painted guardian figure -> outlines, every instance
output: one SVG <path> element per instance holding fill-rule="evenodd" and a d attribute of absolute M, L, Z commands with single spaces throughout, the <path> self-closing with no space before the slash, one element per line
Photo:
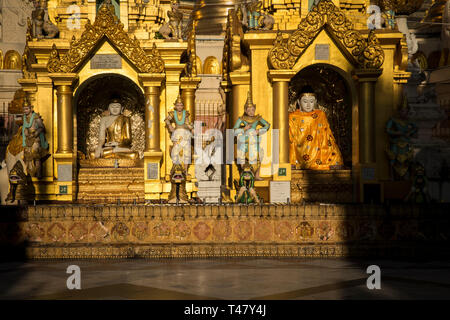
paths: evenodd
<path fill-rule="evenodd" d="M 189 164 L 191 163 L 191 141 L 193 126 L 190 120 L 190 114 L 185 108 L 180 96 L 179 94 L 174 104 L 174 110 L 168 112 L 168 115 L 164 121 L 168 130 L 171 135 L 171 139 L 173 143 L 171 150 L 171 156 L 174 164 L 183 164 L 184 168 L 187 174 Z"/>
<path fill-rule="evenodd" d="M 299 99 L 299 108 L 289 115 L 290 162 L 290 163 L 302 169 L 321 170 L 327 170 L 335 168 L 339 168 L 343 166 L 343 159 L 341 153 L 333 135 L 325 113 L 321 110 L 317 108 L 317 98 L 311 86 L 305 86 L 302 89 Z"/>
<path fill-rule="evenodd" d="M 236 136 L 237 136 L 237 154 L 238 164 L 243 164 L 248 159 L 249 163 L 254 166 L 255 176 L 255 180 L 261 180 L 259 171 L 260 167 L 260 151 L 262 151 L 260 147 L 261 136 L 268 131 L 270 127 L 270 123 L 263 119 L 261 115 L 255 113 L 256 109 L 256 105 L 253 103 L 251 93 L 248 91 L 248 97 L 244 109 L 244 114 L 238 118 L 233 128 Z"/>
<path fill-rule="evenodd" d="M 23 116 L 23 124 L 21 132 L 22 134 L 22 145 L 24 152 L 23 158 L 26 165 L 27 172 L 33 177 L 41 178 L 42 174 L 42 161 L 48 154 L 48 150 L 49 146 L 44 134 L 45 132 L 45 128 L 41 116 L 37 113 L 33 111 L 33 106 L 28 103 L 26 103 L 23 108 L 24 115 Z"/>

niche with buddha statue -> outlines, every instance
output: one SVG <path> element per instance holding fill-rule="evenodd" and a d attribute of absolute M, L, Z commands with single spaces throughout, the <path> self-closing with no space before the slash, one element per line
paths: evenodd
<path fill-rule="evenodd" d="M 100 147 L 107 147 L 107 141 L 99 142 L 100 131 L 102 120 L 109 115 L 109 106 L 112 100 L 120 103 L 122 108 L 120 117 L 128 121 L 120 121 L 128 128 L 123 128 L 127 133 L 126 142 L 129 149 L 128 154 L 134 153 L 133 159 L 142 159 L 145 145 L 144 112 L 144 108 L 145 104 L 144 97 L 139 87 L 130 80 L 122 76 L 116 75 L 102 75 L 87 81 L 77 91 L 75 98 L 76 103 L 77 123 L 77 150 L 79 159 L 93 161 L 97 158 L 110 158 L 111 154 L 106 149 L 95 157 L 95 151 Z M 108 140 L 108 133 L 106 133 L 106 140 Z"/>
<path fill-rule="evenodd" d="M 350 168 L 352 164 L 352 101 L 350 91 L 345 79 L 336 71 L 329 67 L 324 65 L 313 65 L 302 70 L 294 77 L 291 79 L 289 87 L 289 111 L 291 114 L 300 107 L 300 99 L 302 88 L 309 85 L 313 90 L 317 100 L 316 108 L 322 111 L 326 115 L 326 119 L 330 128 L 336 144 L 342 156 L 343 166 L 337 166 L 341 169 L 346 168 Z"/>

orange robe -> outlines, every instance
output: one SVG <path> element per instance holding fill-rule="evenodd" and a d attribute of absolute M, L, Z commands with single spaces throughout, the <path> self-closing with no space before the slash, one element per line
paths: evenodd
<path fill-rule="evenodd" d="M 343 162 L 341 153 L 337 145 L 325 114 L 322 110 L 317 109 L 310 112 L 301 112 L 300 110 L 290 113 L 289 118 L 290 159 L 290 163 L 294 164 L 298 163 L 302 169 L 323 170 L 329 170 L 331 166 L 342 166 Z"/>

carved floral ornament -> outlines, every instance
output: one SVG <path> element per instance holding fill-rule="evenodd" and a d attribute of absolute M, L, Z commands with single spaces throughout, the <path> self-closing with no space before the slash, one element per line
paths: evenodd
<path fill-rule="evenodd" d="M 278 34 L 273 46 L 269 53 L 269 60 L 273 69 L 292 69 L 298 59 L 304 51 L 311 43 L 321 30 L 325 27 L 340 41 L 354 58 L 359 68 L 364 68 L 377 69 L 381 67 L 384 61 L 384 51 L 380 46 L 374 32 L 370 31 L 367 40 L 357 31 L 353 29 L 352 23 L 346 18 L 345 14 L 341 11 L 329 0 L 321 0 L 317 5 L 313 6 L 311 10 L 308 14 L 300 23 L 297 30 L 288 37 L 287 41 L 284 40 L 281 33 Z"/>
<path fill-rule="evenodd" d="M 54 43 L 47 66 L 49 72 L 56 72 L 69 73 L 74 72 L 84 59 L 99 42 L 104 36 L 120 50 L 125 57 L 132 62 L 141 73 L 160 73 L 164 72 L 164 63 L 154 43 L 151 54 L 146 54 L 144 50 L 140 47 L 140 43 L 136 38 L 131 39 L 126 31 L 122 30 L 124 26 L 119 20 L 114 13 L 114 7 L 110 4 L 104 3 L 98 11 L 94 24 L 88 20 L 83 33 L 80 39 L 72 38 L 69 51 L 61 58 Z"/>

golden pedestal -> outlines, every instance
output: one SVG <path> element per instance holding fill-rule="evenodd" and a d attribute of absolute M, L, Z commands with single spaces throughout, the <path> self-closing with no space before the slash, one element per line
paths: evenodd
<path fill-rule="evenodd" d="M 310 202 L 346 203 L 349 203 L 353 201 L 353 183 L 351 170 L 335 170 L 325 171 L 303 170 L 292 170 L 291 192 L 292 202 L 297 203 L 305 201 Z"/>
<path fill-rule="evenodd" d="M 144 168 L 140 167 L 120 167 L 116 168 L 112 167 L 81 167 L 79 171 L 77 187 L 78 187 L 77 200 L 82 203 L 131 203 L 135 202 L 140 203 L 144 202 Z"/>

